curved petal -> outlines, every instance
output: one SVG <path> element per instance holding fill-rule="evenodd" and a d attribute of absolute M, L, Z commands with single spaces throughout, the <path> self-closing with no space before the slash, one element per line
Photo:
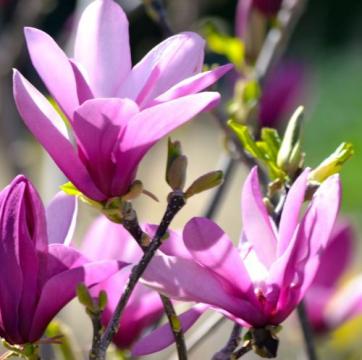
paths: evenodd
<path fill-rule="evenodd" d="M 142 252 L 137 243 L 123 226 L 112 222 L 103 215 L 97 218 L 91 225 L 84 238 L 81 249 L 84 254 L 91 259 L 95 260 L 106 259 L 116 259 L 131 263 L 137 262 L 142 256 Z"/>
<path fill-rule="evenodd" d="M 309 169 L 305 169 L 302 174 L 298 177 L 291 187 L 288 193 L 283 209 L 280 220 L 278 241 L 277 248 L 277 257 L 281 256 L 287 247 L 291 240 L 296 229 L 297 229 L 300 212 L 303 204 L 307 187 L 308 177 L 310 171 Z"/>
<path fill-rule="evenodd" d="M 77 198 L 72 196 L 67 195 L 63 192 L 58 192 L 47 207 L 46 212 L 47 226 L 48 240 L 49 244 L 56 243 L 67 245 L 70 245 L 74 232 L 75 228 L 78 207 Z"/>
<path fill-rule="evenodd" d="M 288 301 L 289 306 L 293 308 L 303 297 L 309 287 L 315 276 L 320 262 L 320 258 L 328 243 L 337 215 L 340 206 L 341 190 L 340 180 L 338 175 L 334 175 L 325 180 L 315 194 L 309 207 L 306 212 L 297 232 L 281 258 L 274 264 L 271 270 L 271 279 L 283 289 L 283 294 L 280 296 L 279 307 L 283 308 Z M 295 293 L 293 296 L 291 292 Z"/>
<path fill-rule="evenodd" d="M 167 234 L 167 238 L 163 241 L 161 246 L 160 251 L 166 255 L 178 257 L 188 259 L 193 259 L 189 251 L 182 240 L 182 235 L 179 231 L 175 231 L 171 229 L 168 229 Z M 155 236 L 153 235 L 157 232 L 158 225 L 149 224 L 145 224 L 143 227 L 145 232 L 151 236 Z"/>
<path fill-rule="evenodd" d="M 73 127 L 75 135 L 77 139 L 78 147 L 83 160 L 87 165 L 88 170 L 97 185 L 108 197 L 123 195 L 119 193 L 113 193 L 111 187 L 112 180 L 115 174 L 115 168 L 116 164 L 113 154 L 119 142 L 122 142 L 123 134 L 128 123 L 134 115 L 138 113 L 138 106 L 132 101 L 128 99 L 119 99 L 113 98 L 88 100 L 77 109 L 74 116 L 75 120 Z"/>
<path fill-rule="evenodd" d="M 37 29 L 28 27 L 24 29 L 26 41 L 31 60 L 35 68 L 51 94 L 64 112 L 70 121 L 73 119 L 73 112 L 79 105 L 75 80 L 72 68 L 67 57 L 51 37 L 47 34 Z"/>
<path fill-rule="evenodd" d="M 183 233 L 183 238 L 185 245 L 196 261 L 203 266 L 209 269 L 220 276 L 224 281 L 229 283 L 231 288 L 236 292 L 235 296 L 245 296 L 248 292 L 251 297 L 253 294 L 253 287 L 251 283 L 250 278 L 241 260 L 239 253 L 229 238 L 219 226 L 212 221 L 206 218 L 193 218 L 185 225 Z"/>
<path fill-rule="evenodd" d="M 134 100 L 144 108 L 147 107 L 149 102 L 169 89 L 181 81 L 200 72 L 202 67 L 204 54 L 204 41 L 198 34 L 190 32 L 185 32 L 168 38 L 150 51 L 132 70 L 122 85 L 118 93 L 118 97 L 128 97 Z"/>
<path fill-rule="evenodd" d="M 33 342 L 39 339 L 50 321 L 76 294 L 76 286 L 80 283 L 84 283 L 87 287 L 91 287 L 105 280 L 114 274 L 128 264 L 115 261 L 101 261 L 99 262 L 85 263 L 85 264 L 69 268 L 56 274 L 55 272 L 46 282 L 43 287 L 33 319 L 29 342 Z M 60 264 L 68 257 L 75 257 L 72 253 L 77 251 L 69 247 L 64 246 L 61 252 L 59 248 L 62 245 L 58 245 L 56 251 L 48 253 L 50 257 L 56 256 Z M 56 258 L 51 260 L 55 262 Z"/>
<path fill-rule="evenodd" d="M 113 193 L 118 193 L 125 189 L 127 185 L 125 181 L 133 176 L 141 159 L 154 144 L 163 137 L 178 127 L 190 120 L 199 113 L 217 105 L 220 98 L 220 94 L 213 92 L 204 92 L 187 96 L 151 107 L 140 112 L 128 123 L 123 139 L 115 153 L 117 168 L 113 183 Z"/>
<path fill-rule="evenodd" d="M 237 6 L 236 14 L 235 27 L 235 32 L 237 36 L 241 39 L 243 39 L 245 35 L 248 25 L 249 18 L 253 3 L 253 0 L 239 0 Z"/>
<path fill-rule="evenodd" d="M 174 337 L 170 327 L 168 323 L 167 323 L 154 331 L 137 342 L 132 348 L 132 356 L 138 356 L 147 355 L 152 353 L 157 352 L 165 348 L 174 343 Z M 194 306 L 179 316 L 183 332 L 187 332 L 191 327 L 207 309 L 209 307 L 203 304 L 199 304 Z"/>
<path fill-rule="evenodd" d="M 241 314 L 245 315 L 245 320 L 250 323 L 254 323 L 254 319 L 258 318 L 259 314 L 253 305 L 248 302 L 234 296 L 230 291 L 230 286 L 219 276 L 208 269 L 201 266 L 191 260 L 184 259 L 163 255 L 157 255 L 153 259 L 143 275 L 143 282 L 148 286 L 177 300 L 190 301 L 198 302 L 212 305 L 223 309 L 237 316 Z"/>
<path fill-rule="evenodd" d="M 72 67 L 76 83 L 77 95 L 79 100 L 79 104 L 81 104 L 87 100 L 93 99 L 94 97 L 92 90 L 91 90 L 87 81 L 81 69 L 79 64 L 72 60 L 69 60 Z"/>
<path fill-rule="evenodd" d="M 276 250 L 277 242 L 270 218 L 263 202 L 257 170 L 257 167 L 254 167 L 245 181 L 243 188 L 242 195 L 241 206 L 243 229 L 248 242 L 252 244 L 253 248 L 259 259 L 268 269 L 273 262 L 276 256 Z"/>
<path fill-rule="evenodd" d="M 184 96 L 192 94 L 197 93 L 207 88 L 217 82 L 222 76 L 233 68 L 233 64 L 228 64 L 223 66 L 218 67 L 215 69 L 195 75 L 184 80 L 178 83 L 149 103 L 148 106 L 151 106 Z"/>
<path fill-rule="evenodd" d="M 72 146 L 67 137 L 67 130 L 61 118 L 45 97 L 32 86 L 20 73 L 15 70 L 13 81 L 15 101 L 19 112 L 27 126 L 34 135 L 47 151 L 63 172 L 76 187 L 87 196 L 95 200 L 104 200 L 105 196 L 96 188 L 89 175 L 87 170 L 76 154 Z"/>
<path fill-rule="evenodd" d="M 337 221 L 336 225 L 335 225 L 327 247 L 321 256 L 320 263 L 317 273 L 312 283 L 312 287 L 334 288 L 337 284 L 338 281 L 351 263 L 354 248 L 353 244 L 354 236 L 353 230 L 350 224 L 345 221 Z"/>
<path fill-rule="evenodd" d="M 85 68 L 89 77 L 92 90 L 97 97 L 111 97 L 116 96 L 116 92 L 123 80 L 128 74 L 131 69 L 131 58 L 129 45 L 128 24 L 127 18 L 121 7 L 115 1 L 109 0 L 95 0 L 84 11 L 79 22 L 75 44 L 75 59 L 81 63 Z"/>

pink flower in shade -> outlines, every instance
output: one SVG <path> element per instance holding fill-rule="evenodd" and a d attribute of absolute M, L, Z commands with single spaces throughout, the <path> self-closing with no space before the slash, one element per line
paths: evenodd
<path fill-rule="evenodd" d="M 89 198 L 100 201 L 125 194 L 134 180 L 138 164 L 149 149 L 161 138 L 199 113 L 216 105 L 220 96 L 215 92 L 199 92 L 216 82 L 232 65 L 226 65 L 211 71 L 201 73 L 204 54 L 204 40 L 194 32 L 182 33 L 169 38 L 150 51 L 141 61 L 132 68 L 128 34 L 128 21 L 121 7 L 113 0 L 95 0 L 85 10 L 81 17 L 75 42 L 74 59 L 69 59 L 50 36 L 39 30 L 32 28 L 25 28 L 25 37 L 32 62 L 49 91 L 68 119 L 75 142 L 75 147 L 69 139 L 66 126 L 59 115 L 44 96 L 40 93 L 18 72 L 14 71 L 14 96 L 19 111 L 28 128 L 45 148 L 59 167 L 74 185 Z"/>
<path fill-rule="evenodd" d="M 89 262 L 81 253 L 59 242 L 70 241 L 75 205 L 74 199 L 60 195 L 55 198 L 46 214 L 38 194 L 30 182 L 23 176 L 18 176 L 0 194 L 0 271 L 2 275 L 0 279 L 0 336 L 12 344 L 32 343 L 40 339 L 46 327 L 52 319 L 76 294 L 76 286 L 80 283 L 84 283 L 88 286 L 93 286 L 106 279 L 127 264 L 114 261 Z"/>
<path fill-rule="evenodd" d="M 235 27 L 236 33 L 240 38 L 244 38 L 247 29 L 250 16 L 253 9 L 256 9 L 264 15 L 264 16 L 269 17 L 276 15 L 280 8 L 283 0 L 239 0 L 237 5 Z"/>
<path fill-rule="evenodd" d="M 104 259 L 116 259 L 130 263 L 136 263 L 142 258 L 142 252 L 137 243 L 121 225 L 113 223 L 103 216 L 96 219 L 85 236 L 82 246 L 83 253 L 93 260 Z M 126 307 L 121 320 L 120 329 L 112 341 L 120 348 L 129 348 L 140 336 L 143 331 L 160 319 L 163 313 L 163 306 L 158 293 L 138 283 Z M 92 289 L 95 296 L 103 289 L 107 292 L 108 298 L 107 306 L 103 314 L 103 323 L 107 325 L 113 313 L 127 281 L 130 273 L 131 268 L 127 268 L 113 276 L 98 286 Z M 179 237 L 176 233 L 170 230 L 169 237 L 162 248 L 167 254 L 169 248 L 176 244 Z M 153 235 L 157 227 L 145 224 L 144 229 L 148 234 Z"/>
<path fill-rule="evenodd" d="M 254 168 L 245 182 L 242 195 L 242 211 L 243 233 L 239 250 L 235 248 L 232 242 L 219 226 L 206 218 L 194 218 L 184 228 L 182 239 L 183 246 L 175 246 L 171 256 L 160 254 L 154 258 L 144 275 L 145 284 L 175 299 L 201 303 L 180 317 L 186 331 L 208 307 L 221 312 L 234 321 L 246 327 L 262 328 L 269 325 L 280 325 L 301 301 L 312 282 L 318 268 L 320 257 L 328 242 L 340 206 L 340 181 L 338 175 L 332 176 L 321 185 L 301 219 L 300 214 L 307 186 L 308 169 L 302 173 L 291 187 L 286 199 L 278 228 L 268 214 L 264 205 L 256 168 Z M 133 349 L 135 355 L 150 353 L 163 348 L 172 342 L 172 335 L 168 327 L 164 327 L 137 343 Z"/>
<path fill-rule="evenodd" d="M 362 276 L 360 275 L 353 278 L 346 284 L 341 287 L 339 284 L 340 279 L 346 271 L 352 260 L 354 235 L 351 225 L 345 221 L 341 221 L 336 224 L 327 247 L 321 258 L 320 266 L 310 288 L 306 294 L 305 301 L 310 320 L 315 332 L 322 334 L 328 331 L 333 330 L 345 322 L 362 313 Z"/>
<path fill-rule="evenodd" d="M 302 64 L 296 61 L 290 60 L 281 63 L 271 72 L 265 80 L 262 91 L 262 95 L 260 100 L 259 117 L 258 115 L 260 127 L 269 127 L 278 128 L 281 123 L 299 104 L 302 97 L 305 92 L 306 70 Z"/>

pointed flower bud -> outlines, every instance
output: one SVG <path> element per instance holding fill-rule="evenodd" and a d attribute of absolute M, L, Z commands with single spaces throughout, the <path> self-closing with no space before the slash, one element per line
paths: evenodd
<path fill-rule="evenodd" d="M 354 153 L 353 147 L 351 143 L 342 143 L 337 149 L 316 168 L 310 173 L 309 178 L 310 182 L 316 182 L 321 183 L 325 180 L 330 176 L 336 173 L 340 172 L 341 169 L 344 163 L 351 158 Z"/>
<path fill-rule="evenodd" d="M 301 105 L 294 113 L 289 122 L 285 132 L 277 158 L 277 165 L 286 172 L 290 175 L 294 175 L 295 171 L 298 169 L 303 158 L 300 141 L 302 120 L 303 116 L 304 109 Z"/>
<path fill-rule="evenodd" d="M 219 186 L 223 181 L 223 172 L 221 171 L 213 171 L 203 175 L 194 181 L 185 193 L 185 198 L 189 198 L 194 195 L 210 189 L 214 187 Z"/>

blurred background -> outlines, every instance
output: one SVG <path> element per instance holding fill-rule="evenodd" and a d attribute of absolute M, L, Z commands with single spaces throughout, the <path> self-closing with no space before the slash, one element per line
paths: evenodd
<path fill-rule="evenodd" d="M 351 218 L 357 229 L 362 230 L 362 154 L 362 2 L 354 1 L 344 3 L 338 0 L 308 1 L 306 10 L 297 26 L 284 57 L 288 61 L 297 62 L 303 69 L 303 95 L 300 100 L 306 107 L 306 119 L 303 137 L 307 164 L 313 166 L 318 164 L 343 141 L 353 142 L 355 154 L 343 169 L 342 176 L 344 187 L 343 211 Z M 17 67 L 42 93 L 46 90 L 32 67 L 25 47 L 22 29 L 26 26 L 34 26 L 47 32 L 64 48 L 72 54 L 72 37 L 80 12 L 91 1 L 81 0 L 0 0 L 0 186 L 5 186 L 17 173 L 23 173 L 30 177 L 41 193 L 45 202 L 49 201 L 60 185 L 66 181 L 23 124 L 17 113 L 12 96 L 12 68 Z M 224 151 L 224 136 L 213 115 L 201 115 L 199 119 L 177 131 L 171 138 L 182 141 L 185 154 L 189 157 L 189 181 L 206 172 L 221 167 Z M 165 2 L 169 23 L 175 32 L 190 30 L 200 31 L 202 23 L 209 18 L 215 21 L 226 33 L 233 34 L 236 0 L 170 0 Z M 164 180 L 164 171 L 166 159 L 166 141 L 157 144 L 145 159 L 138 174 L 147 189 L 155 193 L 161 202 L 156 203 L 147 198 L 137 201 L 136 206 L 140 218 L 157 224 L 164 209 L 168 189 Z M 130 25 L 130 37 L 134 63 L 163 38 L 160 28 L 150 19 L 139 0 L 120 1 L 122 6 L 128 14 Z M 322 358 L 337 359 L 362 359 L 360 341 L 362 330 L 362 320 L 356 319 L 334 333 L 319 340 Z M 246 171 L 240 164 L 216 217 L 219 223 L 236 242 L 241 228 L 239 207 L 240 190 Z M 304 352 L 298 324 L 292 316 L 285 326 L 294 330 L 281 332 L 280 359 L 304 359 Z M 87 349 L 91 339 L 89 321 L 77 304 L 73 304 L 62 312 L 62 317 L 71 323 L 80 349 Z M 190 359 L 207 359 L 224 344 L 229 335 L 231 324 L 226 321 L 193 350 Z M 173 224 L 175 228 L 181 227 L 190 217 L 202 215 L 211 192 L 192 199 Z M 80 241 L 84 232 L 96 213 L 81 204 L 76 241 Z M 230 92 L 230 84 L 225 80 L 218 87 L 226 103 Z M 226 62 L 225 58 L 208 53 L 205 60 L 210 64 Z M 362 271 L 361 255 L 356 260 L 350 274 Z M 153 359 L 169 359 L 172 355 L 169 350 L 161 354 L 154 355 Z"/>

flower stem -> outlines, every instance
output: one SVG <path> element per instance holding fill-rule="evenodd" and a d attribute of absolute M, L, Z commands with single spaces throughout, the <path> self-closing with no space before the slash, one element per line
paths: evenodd
<path fill-rule="evenodd" d="M 309 360 L 315 360 L 319 359 L 317 357 L 315 344 L 313 331 L 310 324 L 303 301 L 298 305 L 297 310 L 298 316 L 301 326 L 305 343 L 307 354 Z"/>
<path fill-rule="evenodd" d="M 241 334 L 242 328 L 239 324 L 235 323 L 227 343 L 225 346 L 212 357 L 212 360 L 229 360 L 236 349 L 238 347 L 241 340 Z"/>
<path fill-rule="evenodd" d="M 166 233 L 171 222 L 175 216 L 185 204 L 185 200 L 182 192 L 172 192 L 169 197 L 168 205 L 164 215 L 154 237 L 151 242 L 140 261 L 132 270 L 126 287 L 117 305 L 113 315 L 102 336 L 98 347 L 91 349 L 90 355 L 90 359 L 95 360 L 104 360 L 106 356 L 106 352 L 111 342 L 119 327 L 121 317 L 128 301 L 135 287 L 160 246 L 162 243 L 162 239 Z"/>
<path fill-rule="evenodd" d="M 176 344 L 177 351 L 179 360 L 187 360 L 187 350 L 184 338 L 184 335 L 180 321 L 171 302 L 169 298 L 163 295 L 160 295 L 161 299 L 163 303 L 164 309 L 170 325 Z"/>

